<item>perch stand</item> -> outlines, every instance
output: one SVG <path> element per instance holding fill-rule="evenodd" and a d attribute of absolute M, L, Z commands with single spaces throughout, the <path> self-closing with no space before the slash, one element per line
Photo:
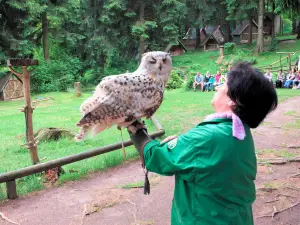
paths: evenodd
<path fill-rule="evenodd" d="M 7 61 L 7 65 L 11 72 L 13 73 L 20 78 L 23 82 L 24 98 L 25 102 L 25 106 L 20 110 L 25 113 L 26 129 L 26 146 L 28 150 L 29 148 L 31 159 L 33 164 L 35 164 L 39 163 L 39 159 L 37 149 L 37 144 L 35 141 L 33 133 L 33 123 L 32 116 L 34 108 L 33 109 L 31 104 L 30 87 L 30 73 L 34 70 L 30 71 L 27 70 L 27 66 L 31 66 L 38 65 L 38 60 L 30 59 L 8 59 Z M 13 66 L 22 66 L 22 74 L 17 72 L 13 69 Z"/>

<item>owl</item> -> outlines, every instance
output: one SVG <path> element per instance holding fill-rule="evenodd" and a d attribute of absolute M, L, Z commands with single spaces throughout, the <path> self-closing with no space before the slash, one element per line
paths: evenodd
<path fill-rule="evenodd" d="M 143 54 L 140 65 L 137 70 L 132 73 L 128 73 L 117 75 L 106 76 L 97 86 L 93 95 L 83 102 L 80 107 L 80 111 L 82 114 L 82 118 L 76 125 L 81 128 L 75 138 L 77 141 L 82 140 L 90 131 L 94 136 L 116 124 L 119 129 L 123 127 L 127 127 L 133 122 L 142 118 L 150 118 L 160 106 L 163 100 L 164 90 L 169 78 L 172 67 L 172 60 L 170 54 L 165 52 L 156 51 Z"/>

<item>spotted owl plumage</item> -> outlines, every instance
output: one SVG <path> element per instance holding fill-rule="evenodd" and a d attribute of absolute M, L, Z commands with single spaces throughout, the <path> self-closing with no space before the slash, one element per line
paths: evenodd
<path fill-rule="evenodd" d="M 83 116 L 79 122 L 75 125 L 81 127 L 76 137 L 77 140 L 83 139 L 90 130 L 94 136 L 95 135 L 108 128 L 114 125 L 121 127 L 126 127 L 136 120 L 144 117 L 148 118 L 152 116 L 160 106 L 163 100 L 165 86 L 168 81 L 172 67 L 172 61 L 170 56 L 168 53 L 156 51 L 158 52 L 149 52 L 144 54 L 139 67 L 135 72 L 109 76 L 105 77 L 97 86 L 93 95 L 83 102 L 84 103 L 80 106 L 80 110 Z"/>

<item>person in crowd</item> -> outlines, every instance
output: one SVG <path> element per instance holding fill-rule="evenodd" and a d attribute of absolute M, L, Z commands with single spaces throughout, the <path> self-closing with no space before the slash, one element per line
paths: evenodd
<path fill-rule="evenodd" d="M 299 84 L 300 78 L 300 71 L 297 71 L 295 77 L 293 81 L 293 89 L 296 89 Z"/>
<path fill-rule="evenodd" d="M 281 68 L 278 72 L 277 79 L 275 85 L 276 83 L 276 88 L 282 88 L 286 80 L 286 78 Z"/>
<path fill-rule="evenodd" d="M 285 82 L 284 87 L 286 88 L 290 88 L 290 86 L 293 82 L 293 80 L 294 80 L 296 76 L 295 69 L 294 69 L 290 72 L 289 76 L 288 76 L 286 81 Z"/>
<path fill-rule="evenodd" d="M 273 76 L 269 69 L 268 69 L 264 75 L 270 82 L 272 82 L 272 78 Z"/>
<path fill-rule="evenodd" d="M 207 84 L 207 91 L 213 91 L 214 90 L 215 78 L 212 74 Z"/>
<path fill-rule="evenodd" d="M 198 72 L 195 77 L 194 80 L 194 85 L 193 83 L 194 91 L 196 91 L 196 87 L 199 86 L 201 91 L 203 91 L 203 86 L 204 82 L 203 81 L 203 77 L 200 72 Z"/>
<path fill-rule="evenodd" d="M 209 71 L 207 71 L 204 78 L 204 82 L 203 91 L 206 91 L 208 86 L 209 78 L 210 80 L 211 75 Z"/>
<path fill-rule="evenodd" d="M 220 71 L 217 71 L 216 75 L 215 76 L 215 81 L 214 86 L 217 86 L 221 84 L 220 81 L 222 75 L 221 75 Z"/>

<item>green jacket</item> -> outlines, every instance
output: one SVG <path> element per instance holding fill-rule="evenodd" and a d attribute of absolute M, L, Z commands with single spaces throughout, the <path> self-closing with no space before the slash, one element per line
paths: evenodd
<path fill-rule="evenodd" d="M 248 126 L 244 124 L 246 135 L 245 139 L 241 141 L 232 136 L 232 119 L 214 119 L 209 121 L 201 123 L 188 132 L 169 142 L 161 144 L 157 141 L 153 140 L 147 143 L 144 148 L 144 153 L 146 168 L 150 171 L 163 175 L 170 176 L 175 175 L 175 188 L 172 206 L 172 213 L 171 217 L 172 225 L 182 224 L 187 225 L 253 225 L 252 205 L 256 196 L 254 181 L 256 177 L 256 160 L 254 144 L 250 130 Z"/>

